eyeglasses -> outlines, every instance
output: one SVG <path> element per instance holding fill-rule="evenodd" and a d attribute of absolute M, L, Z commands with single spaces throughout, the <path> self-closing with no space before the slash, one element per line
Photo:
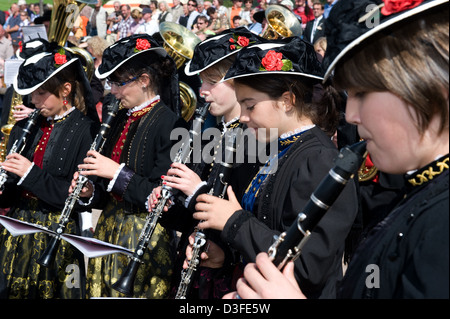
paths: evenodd
<path fill-rule="evenodd" d="M 188 6 L 191 6 L 196 7 L 197 5 L 192 3 L 188 3 Z"/>
<path fill-rule="evenodd" d="M 116 88 L 120 88 L 132 82 L 136 81 L 139 77 L 140 76 L 137 76 L 123 82 L 118 82 L 107 79 L 107 83 L 111 88 L 115 87 Z"/>

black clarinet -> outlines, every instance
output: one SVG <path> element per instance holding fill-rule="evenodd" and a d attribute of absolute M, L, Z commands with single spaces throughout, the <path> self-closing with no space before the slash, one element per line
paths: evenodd
<path fill-rule="evenodd" d="M 310 234 L 328 210 L 333 204 L 344 188 L 349 180 L 358 170 L 367 154 L 366 149 L 366 142 L 362 141 L 341 149 L 340 153 L 335 160 L 335 165 L 317 187 L 304 208 L 298 215 L 296 222 L 290 226 L 288 230 L 275 237 L 275 243 L 268 249 L 268 254 L 272 261 L 279 269 L 283 269 L 287 262 L 296 260 L 300 255 L 302 248 L 309 238 Z"/>
<path fill-rule="evenodd" d="M 147 217 L 142 231 L 141 231 L 135 251 L 127 267 L 120 278 L 112 285 L 112 288 L 121 293 L 127 296 L 133 296 L 134 282 L 140 264 L 143 263 L 142 259 L 159 220 L 163 212 L 163 210 L 174 193 L 173 188 L 166 185 L 161 186 L 161 195 L 155 207 Z M 191 156 L 193 149 L 194 139 L 199 137 L 201 134 L 201 129 L 209 109 L 210 103 L 203 103 L 201 106 L 197 107 L 193 121 L 189 133 L 182 142 L 173 162 L 178 163 L 186 163 Z"/>
<path fill-rule="evenodd" d="M 22 130 L 21 136 L 17 139 L 15 141 L 13 145 L 7 155 L 15 153 L 21 154 L 27 142 L 27 139 L 30 133 L 31 128 L 35 125 L 38 117 L 40 113 L 40 109 L 35 109 L 29 114 L 29 118 Z M 8 172 L 2 168 L 0 168 L 0 190 L 4 190 L 4 185 L 8 178 Z"/>
<path fill-rule="evenodd" d="M 42 266 L 48 267 L 53 263 L 58 249 L 61 237 L 59 236 L 63 233 L 66 226 L 70 220 L 70 217 L 77 202 L 79 200 L 82 189 L 88 180 L 86 176 L 82 174 L 83 170 L 79 170 L 75 188 L 73 190 L 66 200 L 64 207 L 59 218 L 58 227 L 56 231 L 56 236 L 52 237 L 48 245 L 43 253 L 36 262 Z M 119 109 L 120 101 L 113 97 L 110 109 L 103 120 L 100 129 L 91 145 L 90 150 L 101 152 L 105 143 L 111 124 Z"/>
<path fill-rule="evenodd" d="M 235 157 L 236 149 L 236 143 L 237 139 L 236 134 L 231 131 L 227 131 L 227 135 L 225 147 L 225 159 L 218 170 L 214 183 L 209 193 L 209 194 L 220 198 L 224 198 L 229 181 Z M 181 272 L 181 279 L 175 299 L 185 299 L 189 291 L 192 284 L 192 280 L 197 270 L 197 267 L 200 263 L 200 254 L 204 251 L 207 238 L 207 232 L 196 227 L 195 237 L 193 245 L 192 256 L 188 263 L 188 267 Z"/>

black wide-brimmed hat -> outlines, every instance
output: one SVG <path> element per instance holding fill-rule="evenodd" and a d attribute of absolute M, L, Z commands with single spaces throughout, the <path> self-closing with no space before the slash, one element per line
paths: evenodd
<path fill-rule="evenodd" d="M 95 74 L 100 80 L 106 78 L 122 65 L 129 60 L 136 57 L 140 57 L 142 53 L 154 52 L 162 56 L 166 56 L 167 52 L 154 38 L 146 34 L 136 34 L 119 40 L 103 51 L 102 64 L 96 69 Z"/>
<path fill-rule="evenodd" d="M 224 59 L 236 53 L 241 49 L 250 45 L 267 42 L 267 40 L 251 32 L 244 27 L 238 27 L 240 28 L 228 29 L 214 36 L 203 41 L 196 45 L 192 59 L 185 65 L 185 74 L 191 76 L 201 72 Z"/>
<path fill-rule="evenodd" d="M 284 39 L 285 43 L 278 42 L 264 43 L 251 46 L 244 49 L 239 52 L 233 65 L 228 71 L 223 80 L 227 80 L 256 75 L 272 75 L 276 74 L 291 75 L 297 75 L 303 77 L 313 83 L 320 83 L 323 79 L 323 71 L 322 66 L 312 45 L 298 37 Z"/>
<path fill-rule="evenodd" d="M 59 72 L 73 63 L 79 63 L 79 68 L 82 69 L 82 66 L 78 58 L 64 48 L 54 43 L 49 43 L 48 41 L 41 39 L 35 39 L 24 43 L 19 57 L 25 60 L 24 61 L 19 68 L 18 74 L 17 75 L 13 82 L 13 86 L 16 92 L 21 95 L 28 95 L 37 89 Z"/>
<path fill-rule="evenodd" d="M 448 5 L 449 0 L 344 0 L 340 0 L 334 6 L 325 22 L 325 26 L 327 42 L 327 48 L 323 63 L 326 69 L 324 80 L 328 79 L 338 62 L 351 51 L 355 48 L 360 47 L 367 39 L 371 39 L 381 31 L 393 26 L 395 27 L 401 23 L 407 22 L 415 18 L 420 14 L 433 10 L 438 10 L 441 5 Z"/>

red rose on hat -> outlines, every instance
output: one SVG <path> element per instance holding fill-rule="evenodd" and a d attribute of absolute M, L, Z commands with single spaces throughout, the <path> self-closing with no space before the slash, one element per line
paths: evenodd
<path fill-rule="evenodd" d="M 233 34 L 233 37 L 228 39 L 230 43 L 236 43 L 229 46 L 231 50 L 240 49 L 247 46 L 251 43 L 253 43 L 254 42 L 250 42 L 250 39 L 244 36 L 238 36 Z"/>
<path fill-rule="evenodd" d="M 151 48 L 151 45 L 147 39 L 137 39 L 136 42 L 136 52 L 139 51 L 145 50 Z"/>
<path fill-rule="evenodd" d="M 381 10 L 381 13 L 385 16 L 404 11 L 416 7 L 421 4 L 424 0 L 384 0 L 384 5 Z"/>
<path fill-rule="evenodd" d="M 279 71 L 282 69 L 283 65 L 282 57 L 282 53 L 279 53 L 273 50 L 269 50 L 266 54 L 265 56 L 262 60 L 262 66 L 268 71 Z"/>
<path fill-rule="evenodd" d="M 242 47 L 245 47 L 249 45 L 250 41 L 247 37 L 242 36 L 238 36 L 237 43 L 239 45 Z"/>
<path fill-rule="evenodd" d="M 67 62 L 66 56 L 65 54 L 57 53 L 56 53 L 54 57 L 55 63 L 58 66 L 63 64 Z"/>

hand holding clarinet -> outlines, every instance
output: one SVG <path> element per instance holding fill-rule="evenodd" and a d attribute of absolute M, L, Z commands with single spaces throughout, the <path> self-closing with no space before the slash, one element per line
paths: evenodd
<path fill-rule="evenodd" d="M 275 238 L 274 244 L 269 248 L 268 253 L 263 252 L 257 255 L 255 262 L 247 265 L 244 271 L 244 277 L 239 280 L 236 285 L 237 291 L 226 295 L 224 298 L 231 298 L 238 299 L 243 298 L 250 299 L 263 298 L 267 299 L 276 298 L 288 299 L 297 298 L 306 298 L 299 287 L 294 275 L 294 261 L 300 256 L 302 248 L 308 240 L 311 233 L 344 188 L 347 182 L 358 170 L 367 154 L 366 149 L 366 143 L 362 141 L 342 149 L 335 161 L 335 165 L 329 172 L 316 189 L 303 209 L 298 215 L 296 222 L 285 232 Z"/>

